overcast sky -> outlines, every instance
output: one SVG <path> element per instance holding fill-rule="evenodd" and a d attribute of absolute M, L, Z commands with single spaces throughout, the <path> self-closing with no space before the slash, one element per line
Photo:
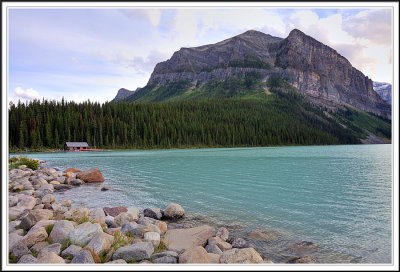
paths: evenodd
<path fill-rule="evenodd" d="M 250 8 L 228 9 L 197 9 L 191 8 L 177 9 L 15 9 L 9 8 L 9 47 L 9 100 L 14 101 L 38 98 L 43 98 L 60 100 L 63 96 L 67 100 L 82 101 L 87 100 L 103 102 L 112 100 L 121 87 L 132 90 L 145 86 L 156 63 L 169 59 L 173 53 L 183 47 L 193 47 L 217 42 L 252 29 L 283 38 L 294 28 L 298 29 L 335 49 L 372 80 L 391 83 L 392 73 L 391 9 L 270 9 Z"/>

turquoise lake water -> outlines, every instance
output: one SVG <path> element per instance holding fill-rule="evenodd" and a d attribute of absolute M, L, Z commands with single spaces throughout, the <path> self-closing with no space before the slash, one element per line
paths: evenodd
<path fill-rule="evenodd" d="M 141 209 L 148 207 L 164 208 L 173 201 L 182 205 L 187 213 L 202 221 L 219 226 L 226 225 L 233 235 L 244 235 L 256 229 L 270 234 L 271 239 L 251 241 L 264 257 L 279 263 L 295 253 L 286 251 L 289 245 L 302 241 L 310 241 L 319 245 L 318 251 L 307 254 L 324 263 L 390 263 L 392 252 L 392 178 L 391 145 L 343 145 L 336 146 L 279 147 L 259 148 L 176 149 L 172 150 L 36 153 L 29 153 L 29 157 L 46 160 L 46 165 L 64 170 L 67 166 L 84 170 L 95 167 L 100 169 L 106 179 L 103 184 L 86 185 L 56 194 L 56 200 L 71 199 L 77 205 L 92 207 L 119 206 L 135 206 Z M 99 191 L 104 185 L 111 186 L 111 190 L 105 192 Z"/>

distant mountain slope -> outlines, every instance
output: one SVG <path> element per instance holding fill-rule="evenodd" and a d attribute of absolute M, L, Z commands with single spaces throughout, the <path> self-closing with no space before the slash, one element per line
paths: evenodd
<path fill-rule="evenodd" d="M 126 98 L 127 97 L 128 97 L 134 93 L 134 91 L 131 91 L 124 88 L 120 88 L 122 89 L 119 89 L 117 94 L 115 98 L 111 101 L 115 102 L 120 101 Z"/>
<path fill-rule="evenodd" d="M 390 104 L 392 104 L 392 85 L 388 83 L 378 82 L 373 82 L 373 87 L 376 92 L 386 101 Z"/>
<path fill-rule="evenodd" d="M 283 39 L 252 30 L 236 36 L 214 44 L 191 48 L 182 48 L 173 54 L 169 60 L 157 64 L 146 86 L 136 91 L 124 100 L 128 101 L 159 102 L 157 101 L 234 97 L 269 91 L 265 83 L 270 77 L 279 77 L 285 80 L 298 91 L 306 95 L 309 101 L 316 105 L 331 108 L 337 108 L 347 105 L 382 116 L 386 118 L 391 118 L 391 106 L 373 90 L 372 81 L 351 65 L 349 61 L 334 50 L 296 29 L 291 31 L 287 38 Z"/>

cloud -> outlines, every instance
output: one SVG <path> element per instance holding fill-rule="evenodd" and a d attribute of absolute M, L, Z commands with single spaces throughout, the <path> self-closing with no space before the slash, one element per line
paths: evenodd
<path fill-rule="evenodd" d="M 15 95 L 18 97 L 30 100 L 39 99 L 39 101 L 42 97 L 37 91 L 31 88 L 25 90 L 20 87 L 16 87 L 14 90 Z"/>
<path fill-rule="evenodd" d="M 156 27 L 157 26 L 159 25 L 161 18 L 161 13 L 160 9 L 148 9 L 144 11 L 148 19 L 152 25 Z"/>
<path fill-rule="evenodd" d="M 352 36 L 356 38 L 361 38 L 369 40 L 372 44 L 379 44 L 387 47 L 391 47 L 391 28 L 392 18 L 390 9 L 379 9 L 375 10 L 364 11 L 359 13 L 355 16 L 350 17 L 343 21 L 343 29 L 347 32 Z"/>
<path fill-rule="evenodd" d="M 166 54 L 158 51 L 152 50 L 148 56 L 147 57 L 137 56 L 133 57 L 133 58 L 128 66 L 134 68 L 134 72 L 137 73 L 144 75 L 152 72 L 156 64 L 162 61 L 165 61 L 169 56 Z"/>

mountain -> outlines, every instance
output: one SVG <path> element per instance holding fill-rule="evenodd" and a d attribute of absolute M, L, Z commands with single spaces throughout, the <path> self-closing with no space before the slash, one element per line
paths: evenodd
<path fill-rule="evenodd" d="M 294 28 L 285 39 L 272 36 L 258 31 L 252 30 L 214 44 L 190 48 L 182 48 L 173 54 L 169 60 L 157 64 L 146 86 L 137 90 L 123 100 L 128 101 L 155 102 L 161 101 L 232 97 L 249 95 L 268 91 L 268 81 L 272 78 L 282 79 L 299 92 L 305 95 L 312 104 L 330 109 L 335 109 L 347 106 L 366 111 L 387 118 L 391 119 L 391 106 L 374 91 L 372 81 L 361 72 L 352 66 L 350 62 L 336 51 L 298 30 Z"/>
<path fill-rule="evenodd" d="M 392 85 L 388 83 L 378 82 L 373 82 L 373 87 L 375 91 L 376 92 L 386 101 L 390 104 L 392 103 Z"/>
<path fill-rule="evenodd" d="M 124 88 L 120 88 L 122 89 L 119 89 L 117 94 L 115 98 L 111 101 L 116 102 L 123 100 L 128 97 L 134 93 L 134 91 L 131 91 Z"/>

